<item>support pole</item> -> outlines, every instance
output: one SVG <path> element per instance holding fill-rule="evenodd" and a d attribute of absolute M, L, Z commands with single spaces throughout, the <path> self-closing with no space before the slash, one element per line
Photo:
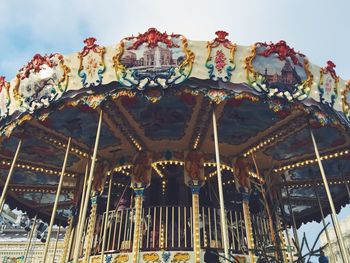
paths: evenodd
<path fill-rule="evenodd" d="M 215 112 L 213 109 L 213 112 L 212 116 L 213 122 L 214 139 L 215 149 L 216 160 L 217 176 L 219 193 L 220 209 L 221 229 L 223 241 L 224 249 L 224 255 L 226 259 L 225 262 L 227 263 L 227 262 L 229 258 L 228 243 L 228 239 L 227 235 L 228 231 L 227 228 L 225 211 L 224 202 L 223 192 L 222 181 L 221 170 L 220 157 L 218 139 L 217 128 Z"/>
<path fill-rule="evenodd" d="M 53 256 L 52 263 L 55 263 L 55 259 L 57 247 L 59 237 L 61 226 L 60 224 L 58 230 L 59 231 L 57 231 L 55 244 L 54 248 L 54 252 Z"/>
<path fill-rule="evenodd" d="M 84 229 L 84 223 L 82 220 L 82 218 L 83 208 L 86 196 L 86 189 L 87 179 L 89 175 L 89 163 L 87 160 L 85 173 L 84 178 L 84 180 L 83 189 L 80 202 L 79 213 L 78 221 L 76 227 L 75 235 L 73 239 L 74 244 L 75 244 L 74 248 L 77 246 L 77 242 L 80 242 L 80 244 L 84 241 L 82 240 L 78 240 L 77 237 L 78 233 L 80 233 L 80 229 Z M 74 250 L 75 252 L 75 249 Z"/>
<path fill-rule="evenodd" d="M 328 200 L 330 204 L 331 212 L 331 216 L 334 228 L 338 242 L 342 258 L 344 263 L 349 263 L 349 255 L 346 250 L 341 231 L 339 223 L 337 218 L 333 200 L 331 194 L 326 176 L 324 170 L 322 162 L 320 158 L 319 152 L 317 146 L 317 145 L 312 131 L 310 127 L 310 132 L 315 152 L 320 170 L 322 178 L 326 192 Z"/>
<path fill-rule="evenodd" d="M 25 254 L 24 257 L 23 262 L 26 263 L 26 262 L 30 248 L 32 240 L 34 234 L 36 229 L 37 219 L 37 214 L 34 219 L 34 220 L 31 231 L 30 231 L 28 243 L 25 250 Z"/>
<path fill-rule="evenodd" d="M 89 220 L 87 230 L 87 232 L 84 240 L 86 245 L 85 248 L 83 260 L 83 263 L 87 263 L 90 262 L 90 256 L 92 244 L 92 241 L 95 230 L 95 226 L 97 213 L 97 196 L 93 196 L 91 199 L 91 208 Z"/>
<path fill-rule="evenodd" d="M 332 247 L 331 242 L 329 235 L 328 229 L 326 224 L 324 215 L 322 206 L 320 200 L 318 192 L 316 187 L 314 184 L 314 190 L 318 203 L 322 219 L 323 226 L 325 230 L 325 234 L 327 239 L 327 242 L 329 246 L 331 257 L 331 262 L 334 263 L 336 262 L 334 252 Z"/>
<path fill-rule="evenodd" d="M 250 196 L 249 193 L 243 192 L 242 195 L 242 203 L 244 220 L 246 233 L 247 242 L 249 258 L 251 260 L 248 262 L 255 262 L 254 249 L 254 243 L 252 227 L 250 214 L 249 203 Z"/>
<path fill-rule="evenodd" d="M 134 263 L 138 263 L 139 261 L 139 255 L 141 235 L 141 226 L 142 224 L 141 219 L 142 213 L 141 215 L 142 210 L 142 206 L 144 190 L 144 186 L 140 185 L 139 185 L 134 188 L 135 197 L 135 226 L 133 238 L 133 244 L 132 251 L 133 257 L 132 262 Z M 158 224 L 161 224 L 161 220 L 160 218 L 160 223 Z"/>
<path fill-rule="evenodd" d="M 81 246 L 81 241 L 83 233 L 83 225 L 86 219 L 86 215 L 89 201 L 93 177 L 96 159 L 99 142 L 100 135 L 101 129 L 103 113 L 101 109 L 100 114 L 99 121 L 96 136 L 95 144 L 92 159 L 89 177 L 87 183 L 84 204 L 81 216 L 81 227 L 79 228 L 79 232 L 77 233 L 77 237 L 75 246 L 73 259 L 73 263 L 77 263 L 78 261 L 79 253 Z"/>
<path fill-rule="evenodd" d="M 113 171 L 110 175 L 109 185 L 108 192 L 106 208 L 106 214 L 104 224 L 104 228 L 102 237 L 102 241 L 101 258 L 101 262 L 104 262 L 104 256 L 106 239 L 108 223 L 109 221 L 109 209 L 110 203 L 111 189 L 112 187 Z"/>
<path fill-rule="evenodd" d="M 60 179 L 58 187 L 56 194 L 55 200 L 51 216 L 51 218 L 48 230 L 47 239 L 45 244 L 44 251 L 43 262 L 48 262 L 46 261 L 51 235 L 51 234 L 55 218 L 58 204 L 61 191 L 63 183 L 65 172 L 66 167 L 69 153 L 70 150 L 71 138 L 68 139 L 67 147 L 61 172 Z"/>
<path fill-rule="evenodd" d="M 8 186 L 12 176 L 13 172 L 17 159 L 19 152 L 21 147 L 22 141 L 20 140 L 17 147 L 14 157 L 12 161 L 10 169 L 4 186 L 2 192 L 0 199 L 0 214 L 1 214 L 3 209 L 6 197 L 7 191 Z"/>
<path fill-rule="evenodd" d="M 271 240 L 275 247 L 277 247 L 277 244 L 275 236 L 273 221 L 270 208 L 268 201 L 266 197 L 266 191 L 264 188 L 264 186 L 261 186 L 261 193 L 263 197 L 264 201 L 264 206 L 268 220 L 269 232 L 270 232 Z M 260 178 L 260 171 L 257 164 L 254 154 L 252 152 L 252 159 L 258 175 Z"/>
<path fill-rule="evenodd" d="M 201 251 L 200 240 L 199 211 L 199 200 L 200 186 L 198 183 L 196 184 L 189 185 L 191 186 L 192 198 L 193 217 L 193 222 L 190 223 L 193 225 L 193 239 L 194 243 L 193 245 L 195 257 L 195 263 L 200 263 L 201 256 L 200 253 Z"/>
<path fill-rule="evenodd" d="M 287 195 L 289 211 L 290 215 L 292 219 L 293 227 L 293 233 L 295 241 L 297 247 L 297 251 L 300 251 L 300 247 L 298 235 L 297 230 L 295 218 L 291 203 L 290 196 L 290 194 L 288 186 L 286 183 L 286 181 L 285 177 L 283 177 L 284 183 L 285 181 L 285 186 Z"/>
<path fill-rule="evenodd" d="M 66 229 L 64 241 L 64 246 L 63 253 L 62 253 L 60 262 L 62 263 L 66 263 L 68 261 L 67 256 L 69 257 L 70 251 L 70 242 L 72 238 L 72 230 L 73 220 L 73 216 L 70 216 L 68 220 L 68 226 Z"/>

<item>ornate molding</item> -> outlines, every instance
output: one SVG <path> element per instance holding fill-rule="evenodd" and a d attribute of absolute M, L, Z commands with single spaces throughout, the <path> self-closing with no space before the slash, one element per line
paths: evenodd
<path fill-rule="evenodd" d="M 100 46 L 95 43 L 97 39 L 90 37 L 84 40 L 85 45 L 82 51 L 78 53 L 78 58 L 80 61 L 78 72 L 80 78 L 84 88 L 99 86 L 102 82 L 103 74 L 106 68 L 104 60 L 105 48 Z"/>
<path fill-rule="evenodd" d="M 210 78 L 215 81 L 220 80 L 226 82 L 230 81 L 232 75 L 232 71 L 234 70 L 236 66 L 234 62 L 234 57 L 236 49 L 236 44 L 232 44 L 227 38 L 228 33 L 224 31 L 217 31 L 215 34 L 218 36 L 212 41 L 207 43 L 208 52 L 206 61 L 205 66 L 209 69 L 208 73 Z M 213 54 L 215 51 L 215 55 Z"/>

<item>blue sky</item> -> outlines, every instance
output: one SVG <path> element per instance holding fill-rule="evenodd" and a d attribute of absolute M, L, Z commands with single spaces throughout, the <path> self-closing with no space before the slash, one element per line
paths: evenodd
<path fill-rule="evenodd" d="M 221 29 L 230 33 L 229 38 L 238 44 L 247 45 L 260 41 L 277 41 L 283 39 L 291 46 L 308 56 L 311 62 L 323 66 L 328 59 L 335 61 L 337 73 L 344 79 L 350 79 L 350 58 L 348 49 L 350 41 L 349 20 L 350 1 L 346 0 L 331 1 L 321 0 L 289 0 L 277 1 L 267 0 L 263 1 L 205 0 L 198 1 L 182 0 L 173 1 L 157 0 L 108 1 L 104 0 L 94 1 L 83 0 L 73 1 L 67 0 L 53 1 L 31 0 L 24 1 L 16 0 L 0 0 L 0 74 L 12 79 L 16 74 L 17 70 L 33 57 L 37 53 L 47 53 L 58 52 L 62 54 L 80 51 L 83 46 L 83 41 L 86 37 L 95 36 L 101 45 L 109 45 L 117 43 L 121 38 L 146 31 L 150 27 L 156 27 L 161 31 L 180 33 L 190 39 L 203 40 L 209 40 L 213 39 L 215 31 Z M 313 234 L 321 227 L 317 224 L 309 224 L 301 229 Z M 341 212 L 341 218 L 350 214 L 350 207 Z"/>

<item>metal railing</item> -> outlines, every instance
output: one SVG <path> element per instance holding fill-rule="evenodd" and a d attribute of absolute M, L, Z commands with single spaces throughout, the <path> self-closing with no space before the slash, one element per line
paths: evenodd
<path fill-rule="evenodd" d="M 147 207 L 142 209 L 142 220 L 140 246 L 141 251 L 166 249 L 167 250 L 193 250 L 192 207 L 168 206 L 158 206 L 156 207 Z M 131 251 L 133 242 L 134 222 L 134 209 L 117 210 L 110 211 L 108 216 L 106 243 L 105 252 L 126 251 Z M 223 249 L 220 219 L 220 210 L 216 208 L 200 207 L 199 213 L 200 227 L 200 239 L 202 248 L 209 248 Z M 227 210 L 226 217 L 228 229 L 227 232 L 230 250 L 240 253 L 246 252 L 247 248 L 246 243 L 244 219 L 242 213 L 238 211 Z M 266 241 L 270 239 L 268 228 L 268 223 L 265 217 L 252 215 L 251 220 L 255 240 Z M 97 229 L 94 240 L 95 254 L 97 254 L 101 251 L 104 220 L 106 220 L 106 213 L 97 217 Z"/>

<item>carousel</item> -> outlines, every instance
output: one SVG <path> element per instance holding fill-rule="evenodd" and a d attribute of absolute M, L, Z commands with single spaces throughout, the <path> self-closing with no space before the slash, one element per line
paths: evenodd
<path fill-rule="evenodd" d="M 65 226 L 64 250 L 60 262 L 158 263 L 163 262 L 302 262 L 302 240 L 296 231 L 301 224 L 313 221 L 324 222 L 324 217 L 331 214 L 343 262 L 348 263 L 349 258 L 336 215 L 349 202 L 350 162 L 350 84 L 338 77 L 333 61 L 326 61 L 324 68 L 312 64 L 305 55 L 292 48 L 284 41 L 273 43 L 259 42 L 249 46 L 239 46 L 223 31 L 217 31 L 212 41 L 192 41 L 180 34 L 161 32 L 151 27 L 147 32 L 124 38 L 116 45 L 102 46 L 92 37 L 86 39 L 80 52 L 67 55 L 55 54 L 43 55 L 37 54 L 9 82 L 0 76 L 0 183 L 1 187 L 0 210 L 5 204 L 26 212 L 29 218 L 31 231 L 35 231 L 37 219 L 47 223 L 42 263 L 53 262 L 47 253 L 52 247 L 53 225 Z M 26 250 L 19 262 L 29 262 Z M 34 237 L 28 235 L 28 246 Z"/>

